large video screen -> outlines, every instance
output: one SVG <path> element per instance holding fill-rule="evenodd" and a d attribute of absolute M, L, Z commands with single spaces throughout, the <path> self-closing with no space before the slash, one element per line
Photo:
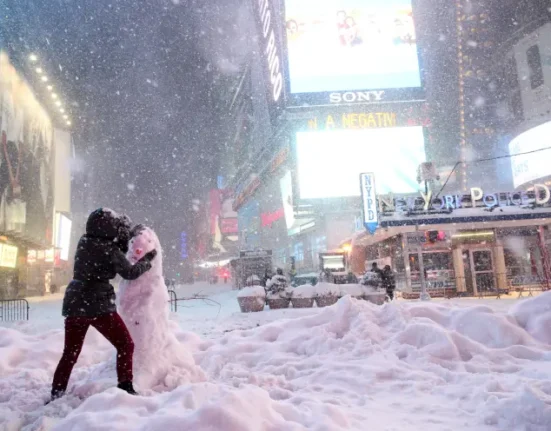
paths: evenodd
<path fill-rule="evenodd" d="M 516 188 L 521 186 L 547 177 L 551 175 L 551 168 L 550 164 L 551 156 L 551 149 L 549 149 L 549 137 L 551 133 L 551 122 L 547 122 L 531 129 L 519 135 L 510 142 L 509 147 L 512 172 L 514 187 Z"/>
<path fill-rule="evenodd" d="M 359 174 L 365 172 L 375 172 L 377 194 L 394 193 L 412 193 L 418 191 L 420 187 L 416 180 L 419 163 L 426 162 L 423 127 L 402 127 L 398 128 L 351 130 L 296 132 L 296 142 L 299 194 L 301 199 L 315 199 L 360 196 Z"/>
<path fill-rule="evenodd" d="M 412 11 L 411 0 L 285 0 L 285 8 L 290 84 L 290 93 L 340 92 L 338 91 L 413 88 L 421 86 L 416 37 Z"/>

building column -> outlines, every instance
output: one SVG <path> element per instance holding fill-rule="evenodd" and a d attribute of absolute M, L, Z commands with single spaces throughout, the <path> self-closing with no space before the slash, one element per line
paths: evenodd
<path fill-rule="evenodd" d="M 466 287 L 465 272 L 464 264 L 463 259 L 463 251 L 461 247 L 457 247 L 452 250 L 452 254 L 453 264 L 455 276 L 456 288 L 457 292 L 462 293 L 467 291 Z"/>
<path fill-rule="evenodd" d="M 503 244 L 499 240 L 493 248 L 494 270 L 496 277 L 497 289 L 506 291 L 507 287 L 506 266 L 505 261 Z"/>

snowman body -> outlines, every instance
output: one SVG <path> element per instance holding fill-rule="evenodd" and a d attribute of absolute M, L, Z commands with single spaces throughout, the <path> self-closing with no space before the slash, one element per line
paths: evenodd
<path fill-rule="evenodd" d="M 129 249 L 127 257 L 131 263 L 135 263 L 151 250 L 155 249 L 158 253 L 151 263 L 152 268 L 134 281 L 123 280 L 119 285 L 120 313 L 130 333 L 135 345 L 133 363 L 134 381 L 139 389 L 154 389 L 160 386 L 174 386 L 175 375 L 179 376 L 180 383 L 203 379 L 203 372 L 196 367 L 192 356 L 178 340 L 172 331 L 169 319 L 169 300 L 168 291 L 164 281 L 162 267 L 162 252 L 159 240 L 154 231 L 149 228 L 145 227 L 134 234 L 129 243 Z"/>

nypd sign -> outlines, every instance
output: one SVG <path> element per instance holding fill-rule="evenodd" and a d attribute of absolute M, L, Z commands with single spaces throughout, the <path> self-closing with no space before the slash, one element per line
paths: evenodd
<path fill-rule="evenodd" d="M 362 173 L 360 176 L 360 183 L 363 208 L 363 223 L 366 229 L 372 234 L 373 234 L 379 225 L 379 218 L 377 206 L 377 199 L 374 173 Z"/>

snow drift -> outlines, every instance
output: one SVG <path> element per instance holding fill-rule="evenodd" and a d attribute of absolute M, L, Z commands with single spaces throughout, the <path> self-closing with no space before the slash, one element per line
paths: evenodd
<path fill-rule="evenodd" d="M 539 319 L 545 320 L 549 313 L 545 305 L 548 296 L 542 295 L 532 300 L 522 302 L 508 314 L 499 313 L 486 306 L 458 307 L 449 302 L 419 303 L 394 303 L 378 306 L 346 296 L 333 306 L 311 311 L 306 316 L 275 321 L 256 328 L 228 332 L 216 339 L 202 342 L 189 336 L 189 349 L 208 378 L 208 382 L 191 383 L 163 393 L 153 393 L 148 397 L 132 397 L 113 388 L 89 397 L 85 402 L 71 395 L 43 408 L 50 377 L 56 358 L 53 354 L 40 357 L 35 354 L 46 335 L 59 345 L 61 338 L 59 333 L 22 337 L 14 331 L 0 330 L 0 359 L 0 375 L 0 428 L 32 430 L 116 430 L 181 429 L 233 431 L 294 430 L 381 430 L 399 429 L 432 431 L 453 430 L 547 430 L 551 419 L 551 358 L 549 345 L 524 328 L 533 327 L 536 313 L 520 312 L 523 307 L 539 310 Z M 83 361 L 100 363 L 108 353 L 100 344 L 99 352 L 93 357 L 93 348 L 83 352 Z M 77 383 L 89 377 L 91 366 L 78 362 L 74 377 Z M 237 318 L 240 323 L 255 316 L 238 314 L 225 323 Z"/>

